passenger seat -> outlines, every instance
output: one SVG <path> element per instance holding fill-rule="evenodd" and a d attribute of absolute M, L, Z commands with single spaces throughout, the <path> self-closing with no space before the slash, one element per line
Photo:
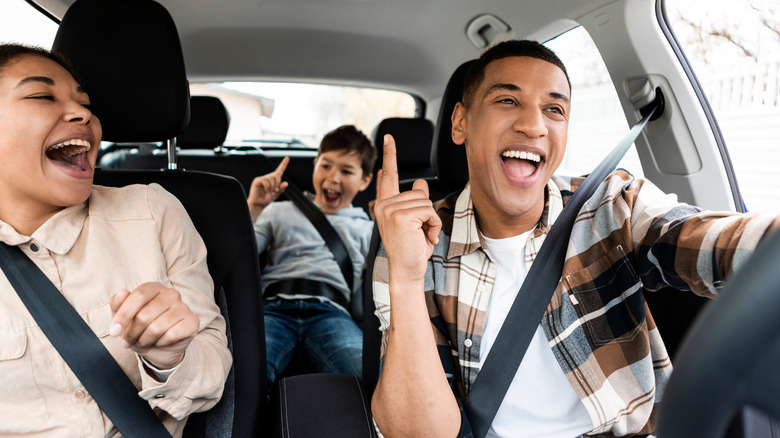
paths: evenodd
<path fill-rule="evenodd" d="M 189 118 L 189 91 L 178 33 L 172 19 L 164 7 L 152 0 L 76 0 L 63 17 L 52 48 L 70 59 L 82 86 L 88 91 L 95 114 L 101 119 L 105 140 L 126 143 L 167 142 L 182 132 Z M 263 421 L 267 411 L 264 332 L 256 244 L 245 196 L 239 183 L 233 178 L 204 172 L 143 170 L 100 170 L 95 173 L 95 183 L 112 186 L 156 182 L 178 197 L 190 215 L 208 250 L 207 263 L 215 288 L 215 298 L 227 322 L 229 347 L 233 356 L 233 365 L 220 402 L 209 411 L 190 415 L 184 431 L 184 437 L 256 437 L 264 430 Z"/>

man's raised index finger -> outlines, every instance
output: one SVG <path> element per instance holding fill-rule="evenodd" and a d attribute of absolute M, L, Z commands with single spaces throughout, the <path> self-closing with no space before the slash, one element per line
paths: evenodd
<path fill-rule="evenodd" d="M 289 156 L 285 156 L 280 163 L 274 172 L 280 175 L 282 175 L 283 174 L 287 167 L 290 159 Z"/>
<path fill-rule="evenodd" d="M 399 180 L 397 166 L 395 139 L 389 134 L 384 135 L 383 152 L 383 157 L 382 176 L 377 188 L 377 198 L 380 200 L 388 198 L 399 194 Z"/>

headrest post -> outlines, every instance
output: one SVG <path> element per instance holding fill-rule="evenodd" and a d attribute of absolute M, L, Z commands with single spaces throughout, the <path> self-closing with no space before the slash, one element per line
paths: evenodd
<path fill-rule="evenodd" d="M 169 139 L 165 141 L 166 146 L 167 150 L 168 162 L 168 170 L 178 170 L 176 155 L 176 140 L 175 138 Z"/>

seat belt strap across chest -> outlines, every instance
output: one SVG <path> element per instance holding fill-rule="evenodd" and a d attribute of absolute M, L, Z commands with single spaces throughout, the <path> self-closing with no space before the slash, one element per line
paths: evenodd
<path fill-rule="evenodd" d="M 128 377 L 88 325 L 62 294 L 30 258 L 25 255 L 20 248 L 0 242 L 0 267 L 11 284 L 43 332 L 79 380 L 124 437 L 136 438 L 171 438 L 169 433 L 155 414 L 148 402 L 140 397 L 136 388 Z"/>
<path fill-rule="evenodd" d="M 649 121 L 660 116 L 663 108 L 663 96 L 660 89 L 656 89 L 656 99 L 641 111 L 645 115 L 617 145 L 576 190 L 551 228 L 535 260 L 531 267 L 484 363 L 465 402 L 465 410 L 475 438 L 485 437 L 513 379 L 562 275 L 565 255 L 574 222 L 579 211 L 600 184 L 615 168 Z"/>
<path fill-rule="evenodd" d="M 345 279 L 350 295 L 352 294 L 354 281 L 353 266 L 346 246 L 337 232 L 327 219 L 324 213 L 291 181 L 287 180 L 288 185 L 284 192 L 288 197 L 296 206 L 309 220 L 317 230 L 332 253 Z"/>

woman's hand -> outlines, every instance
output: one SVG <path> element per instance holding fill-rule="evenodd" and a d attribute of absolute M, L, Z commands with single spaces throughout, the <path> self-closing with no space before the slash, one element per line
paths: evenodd
<path fill-rule="evenodd" d="M 199 319 L 181 299 L 179 292 L 156 282 L 149 282 L 141 285 L 131 292 L 124 288 L 113 296 L 110 303 L 113 317 L 109 332 L 111 336 L 121 336 L 124 347 L 130 348 L 160 370 L 172 369 L 183 360 L 186 349 L 199 330 Z"/>

